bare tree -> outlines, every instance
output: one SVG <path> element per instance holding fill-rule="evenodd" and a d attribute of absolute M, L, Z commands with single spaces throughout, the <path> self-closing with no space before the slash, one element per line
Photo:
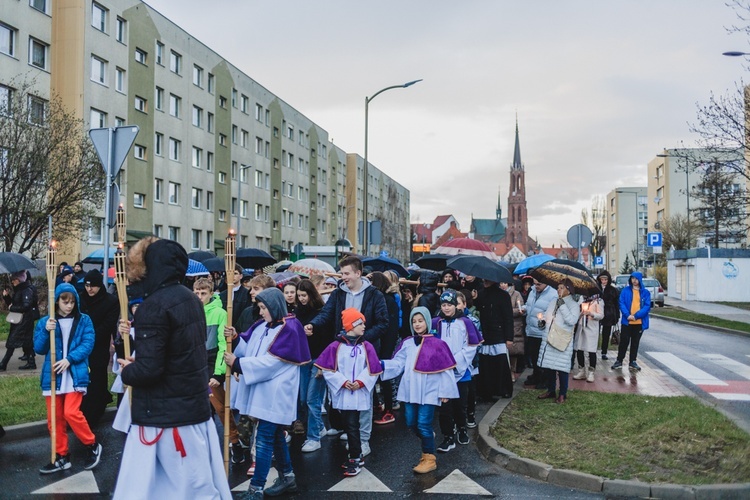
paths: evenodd
<path fill-rule="evenodd" d="M 0 194 L 2 198 L 0 205 L 0 240 L 5 251 L 28 252 L 36 258 L 44 247 L 49 215 L 53 218 L 54 237 L 58 239 L 78 238 L 102 203 L 105 195 L 103 170 L 84 128 L 84 123 L 64 108 L 60 100 L 55 98 L 48 102 L 31 93 L 32 83 L 23 81 L 7 94 L 0 105 Z"/>
<path fill-rule="evenodd" d="M 595 195 L 591 201 L 591 207 L 588 209 L 583 209 L 581 213 L 581 223 L 587 226 L 592 232 L 592 241 L 588 248 L 592 256 L 599 256 L 606 247 L 606 200 L 603 196 Z"/>
<path fill-rule="evenodd" d="M 717 247 L 721 244 L 738 243 L 743 241 L 748 229 L 747 225 L 746 202 L 743 188 L 738 182 L 737 176 L 727 162 L 714 162 L 706 165 L 702 174 L 701 180 L 691 192 L 691 197 L 700 201 L 700 207 L 692 210 L 695 219 L 699 222 L 701 233 L 708 236 L 708 243 L 713 247 Z"/>
<path fill-rule="evenodd" d="M 682 250 L 692 248 L 696 245 L 696 237 L 700 232 L 700 224 L 694 219 L 689 220 L 684 214 L 677 214 L 672 216 L 663 218 L 659 223 L 659 229 L 662 233 L 663 243 L 664 248 L 669 249 L 672 247 L 677 250 Z"/>

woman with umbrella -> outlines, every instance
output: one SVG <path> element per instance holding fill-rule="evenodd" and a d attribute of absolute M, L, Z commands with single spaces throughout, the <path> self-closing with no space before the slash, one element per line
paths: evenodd
<path fill-rule="evenodd" d="M 8 363 L 12 357 L 16 348 L 22 348 L 24 354 L 20 359 L 27 362 L 18 368 L 22 370 L 31 370 L 36 369 L 35 356 L 33 345 L 33 335 L 34 321 L 39 318 L 37 291 L 33 285 L 26 270 L 22 270 L 11 274 L 12 293 L 9 289 L 3 289 L 3 299 L 9 307 L 9 312 L 20 314 L 20 320 L 15 323 L 11 323 L 9 335 L 6 344 L 6 352 L 0 364 L 0 371 L 6 371 Z"/>

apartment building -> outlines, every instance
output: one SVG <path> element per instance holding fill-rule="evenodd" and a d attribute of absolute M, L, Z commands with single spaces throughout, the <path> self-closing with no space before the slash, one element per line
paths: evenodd
<path fill-rule="evenodd" d="M 614 189 L 607 194 L 607 257 L 606 268 L 613 275 L 618 274 L 627 257 L 629 262 L 639 269 L 643 267 L 650 254 L 647 253 L 646 242 L 646 237 L 648 230 L 648 214 L 647 187 L 623 187 Z"/>

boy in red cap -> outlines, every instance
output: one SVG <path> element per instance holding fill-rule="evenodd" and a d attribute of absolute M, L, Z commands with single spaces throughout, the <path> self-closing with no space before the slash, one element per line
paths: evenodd
<path fill-rule="evenodd" d="M 373 346 L 363 338 L 365 330 L 365 316 L 355 308 L 348 308 L 342 311 L 342 323 L 344 331 L 334 342 L 329 345 L 317 359 L 315 366 L 321 369 L 328 386 L 333 408 L 340 410 L 345 430 L 348 436 L 349 458 L 345 466 L 344 476 L 357 476 L 363 464 L 359 420 L 361 411 L 370 410 L 372 402 L 372 390 L 382 370 L 380 361 Z"/>

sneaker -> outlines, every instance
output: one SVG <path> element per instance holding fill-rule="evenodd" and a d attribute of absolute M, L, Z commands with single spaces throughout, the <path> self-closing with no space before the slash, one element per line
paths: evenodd
<path fill-rule="evenodd" d="M 342 463 L 341 467 L 342 469 L 346 469 L 348 467 L 349 461 L 352 459 L 347 459 L 346 461 Z M 364 457 L 360 457 L 359 459 L 359 463 L 360 467 L 364 467 L 365 463 Z"/>
<path fill-rule="evenodd" d="M 395 410 L 400 410 L 401 407 L 399 402 L 398 401 L 394 401 L 392 406 L 392 410 L 397 411 Z"/>
<path fill-rule="evenodd" d="M 595 381 L 595 370 L 590 368 L 589 370 L 586 378 L 587 382 L 592 383 Z"/>
<path fill-rule="evenodd" d="M 252 461 L 250 466 L 247 471 L 247 476 L 250 477 L 254 476 L 254 474 L 256 466 L 256 462 L 254 461 Z"/>
<path fill-rule="evenodd" d="M 437 451 L 440 452 L 445 453 L 455 448 L 456 444 L 455 440 L 453 436 L 447 436 L 443 441 L 437 448 Z"/>
<path fill-rule="evenodd" d="M 457 440 L 458 444 L 465 445 L 469 444 L 470 440 L 468 433 L 466 428 L 460 428 L 458 431 L 457 436 Z"/>
<path fill-rule="evenodd" d="M 287 444 L 291 442 L 292 440 L 292 436 L 286 431 L 284 431 L 285 440 Z"/>
<path fill-rule="evenodd" d="M 345 441 L 348 439 L 348 438 L 346 433 L 342 433 L 339 437 L 340 440 Z"/>
<path fill-rule="evenodd" d="M 339 429 L 331 428 L 326 431 L 326 435 L 331 436 L 336 436 L 342 433 L 343 431 Z"/>
<path fill-rule="evenodd" d="M 641 371 L 641 367 L 634 361 L 633 361 L 629 363 L 629 369 L 632 371 Z"/>
<path fill-rule="evenodd" d="M 311 440 L 306 440 L 303 444 L 301 448 L 302 453 L 307 453 L 316 451 L 320 449 L 321 449 L 321 444 L 319 441 Z"/>
<path fill-rule="evenodd" d="M 230 452 L 231 462 L 234 464 L 239 464 L 245 462 L 245 450 L 239 441 L 238 443 L 232 443 L 230 448 Z"/>
<path fill-rule="evenodd" d="M 294 473 L 289 473 L 288 475 L 284 475 L 275 479 L 272 486 L 264 490 L 264 494 L 270 497 L 279 496 L 284 493 L 297 491 L 296 479 Z"/>
<path fill-rule="evenodd" d="M 606 353 L 602 353 L 601 358 L 602 360 L 606 360 L 605 361 L 609 359 Z"/>
<path fill-rule="evenodd" d="M 395 422 L 395 417 L 389 412 L 385 412 L 381 417 L 374 420 L 374 424 L 382 425 L 391 423 Z"/>
<path fill-rule="evenodd" d="M 362 453 L 362 458 L 371 454 L 371 449 L 369 443 L 370 442 L 364 441 L 361 445 Z"/>
<path fill-rule="evenodd" d="M 475 417 L 473 414 L 467 416 L 467 428 L 475 428 L 477 427 L 477 423 L 475 419 Z"/>
<path fill-rule="evenodd" d="M 264 492 L 263 488 L 258 487 L 251 485 L 249 485 L 248 491 L 243 494 L 243 495 L 239 497 L 243 500 L 263 500 L 264 496 Z"/>
<path fill-rule="evenodd" d="M 50 474 L 71 468 L 71 464 L 69 460 L 70 454 L 64 455 L 56 454 L 56 460 L 46 465 L 38 470 L 42 474 Z"/>
<path fill-rule="evenodd" d="M 358 475 L 361 471 L 361 464 L 359 459 L 349 459 L 346 468 L 344 472 L 344 476 L 351 477 Z"/>
<path fill-rule="evenodd" d="M 622 362 L 618 360 L 614 362 L 611 368 L 614 370 L 615 369 L 621 369 L 623 365 L 622 366 Z"/>
<path fill-rule="evenodd" d="M 573 377 L 574 380 L 582 380 L 586 378 L 586 371 L 583 367 L 579 369 L 579 370 Z"/>
<path fill-rule="evenodd" d="M 95 442 L 95 443 L 88 447 L 88 451 L 89 455 L 85 464 L 84 467 L 85 470 L 90 470 L 96 467 L 99 463 L 101 458 L 102 448 L 101 444 Z"/>
<path fill-rule="evenodd" d="M 328 434 L 328 433 L 324 426 L 319 433 L 319 438 L 321 439 L 327 436 Z"/>

